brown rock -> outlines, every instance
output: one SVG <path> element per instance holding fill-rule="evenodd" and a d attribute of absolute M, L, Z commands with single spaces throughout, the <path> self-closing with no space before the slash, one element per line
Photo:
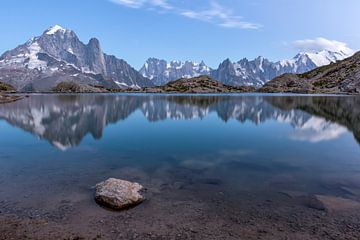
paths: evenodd
<path fill-rule="evenodd" d="M 139 184 L 113 178 L 107 180 L 96 185 L 95 201 L 99 204 L 111 208 L 115 210 L 119 210 L 132 207 L 140 203 L 146 199 L 139 192 L 144 188 Z"/>

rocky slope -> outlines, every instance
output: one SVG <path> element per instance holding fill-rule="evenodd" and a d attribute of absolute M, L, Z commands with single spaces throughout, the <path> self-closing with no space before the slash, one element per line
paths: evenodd
<path fill-rule="evenodd" d="M 0 81 L 11 84 L 17 89 L 21 91 L 46 91 L 50 89 L 60 82 L 65 81 L 70 81 L 82 84 L 101 85 L 109 88 L 113 88 L 147 86 L 153 86 L 152 82 L 142 76 L 125 61 L 103 53 L 99 41 L 93 37 L 87 44 L 82 43 L 73 31 L 57 26 L 53 26 L 44 32 L 41 36 L 33 38 L 12 50 L 5 52 L 0 58 Z"/>
<path fill-rule="evenodd" d="M 0 83 L 0 92 L 15 92 L 16 90 L 12 85 L 1 82 Z"/>
<path fill-rule="evenodd" d="M 264 85 L 265 86 L 259 90 L 263 92 L 284 92 L 307 93 L 343 93 L 360 94 L 360 51 L 353 56 L 341 61 L 324 66 L 302 74 L 285 74 L 276 78 Z"/>
<path fill-rule="evenodd" d="M 200 76 L 192 78 L 183 78 L 170 82 L 163 86 L 147 88 L 140 89 L 134 91 L 139 91 L 155 93 L 161 93 L 165 92 L 170 93 L 216 93 L 249 92 L 253 92 L 256 90 L 254 87 L 244 86 L 229 86 L 217 81 L 210 77 L 205 75 Z"/>

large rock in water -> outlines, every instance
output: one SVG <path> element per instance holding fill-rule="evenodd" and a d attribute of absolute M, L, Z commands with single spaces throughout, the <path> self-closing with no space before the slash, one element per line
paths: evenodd
<path fill-rule="evenodd" d="M 113 178 L 107 180 L 96 185 L 96 190 L 95 199 L 98 204 L 117 210 L 125 209 L 136 205 L 140 203 L 146 199 L 139 193 L 143 188 L 143 186 L 137 183 L 135 183 Z"/>

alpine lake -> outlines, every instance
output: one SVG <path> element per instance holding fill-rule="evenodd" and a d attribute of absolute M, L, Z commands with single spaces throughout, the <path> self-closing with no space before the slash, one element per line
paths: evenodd
<path fill-rule="evenodd" d="M 0 105 L 0 239 L 292 239 L 360 239 L 360 96 L 246 94 L 204 95 L 123 94 L 32 94 L 18 101 Z M 120 211 L 113 211 L 100 206 L 94 200 L 94 185 L 111 177 L 139 183 L 145 187 L 145 201 L 136 207 Z"/>

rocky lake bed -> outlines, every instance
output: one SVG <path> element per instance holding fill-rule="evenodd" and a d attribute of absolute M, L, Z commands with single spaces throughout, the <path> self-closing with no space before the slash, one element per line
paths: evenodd
<path fill-rule="evenodd" d="M 207 179 L 199 179 L 190 181 L 183 178 L 182 174 L 197 178 L 199 173 L 189 173 L 188 168 L 177 172 L 176 176 L 169 179 L 151 179 L 144 173 L 136 169 L 126 169 L 128 177 L 148 183 L 147 201 L 133 208 L 121 211 L 115 211 L 98 206 L 92 199 L 93 190 L 89 188 L 82 193 L 65 192 L 68 198 L 54 199 L 47 204 L 53 205 L 51 209 L 22 208 L 14 204 L 1 201 L 0 206 L 1 211 L 0 224 L 1 239 L 153 239 L 303 239 L 357 239 L 359 235 L 360 210 L 358 201 L 347 208 L 342 205 L 337 205 L 329 207 L 322 207 L 337 198 L 328 196 L 326 200 L 317 199 L 304 193 L 295 195 L 283 192 L 258 191 L 260 192 L 231 190 L 223 183 L 215 184 Z"/>
<path fill-rule="evenodd" d="M 91 191 L 89 191 L 88 198 L 61 200 L 52 211 L 46 212 L 34 209 L 18 209 L 1 202 L 2 213 L 0 218 L 2 239 L 42 239 L 46 238 L 69 239 L 244 239 L 316 239 L 358 239 L 360 208 L 342 209 L 319 209 L 308 204 L 307 200 L 303 200 L 281 193 L 261 192 L 257 193 L 246 191 L 236 192 L 224 191 L 224 186 L 204 183 L 196 184 L 180 182 L 173 183 L 151 186 L 149 190 L 150 198 L 137 207 L 119 212 L 101 208 L 91 202 Z"/>

